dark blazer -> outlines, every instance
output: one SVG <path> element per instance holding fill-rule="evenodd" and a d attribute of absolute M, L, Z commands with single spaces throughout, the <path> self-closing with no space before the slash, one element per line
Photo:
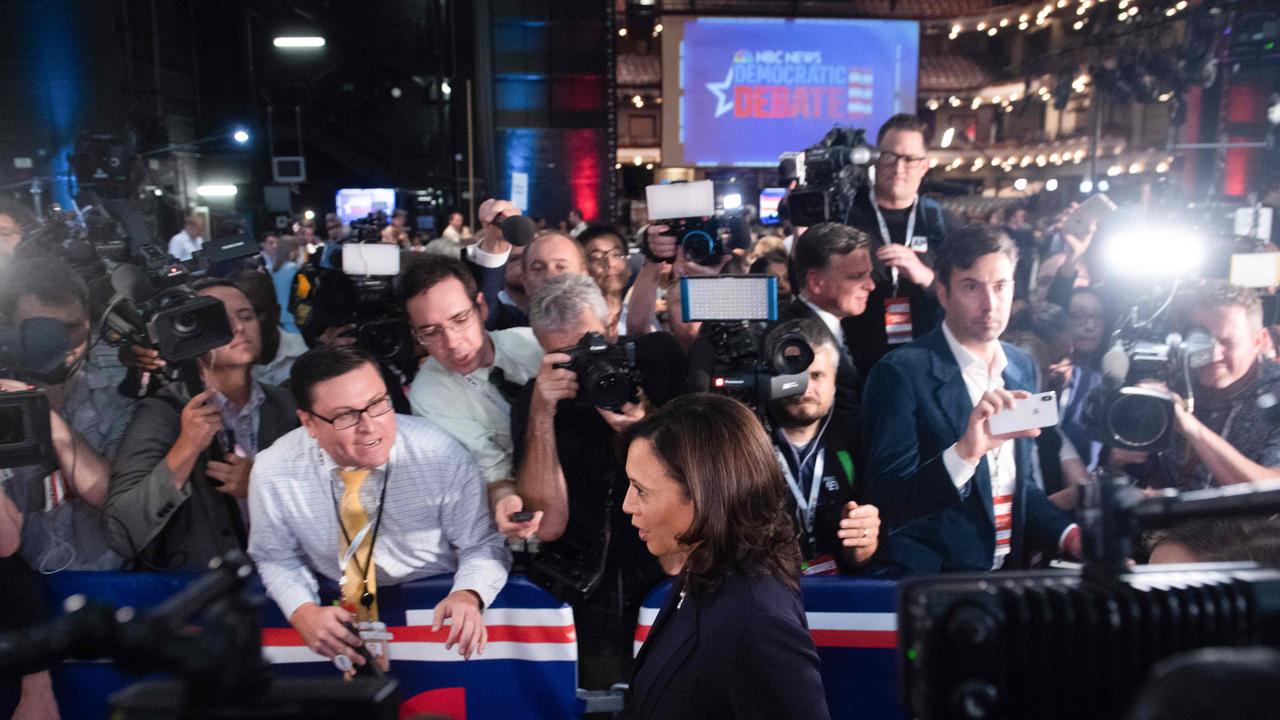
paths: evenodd
<path fill-rule="evenodd" d="M 990 473 L 986 459 L 981 460 L 973 478 L 958 491 L 943 464 L 942 453 L 962 437 L 973 408 L 957 363 L 940 328 L 888 355 L 874 367 L 868 379 L 864 405 L 864 425 L 867 431 L 868 501 L 878 506 L 887 529 L 887 558 L 895 571 L 912 574 L 990 570 L 996 544 Z M 1005 567 L 1024 567 L 1034 549 L 1055 552 L 1062 534 L 1071 522 L 1068 517 L 1049 502 L 1038 482 L 1034 439 L 1015 440 L 1017 483 L 1013 502 L 1011 552 Z M 1003 375 L 1006 389 L 1036 390 L 1031 358 L 1014 346 L 1002 342 L 1009 363 Z"/>
<path fill-rule="evenodd" d="M 119 448 L 113 465 L 106 507 L 109 543 L 114 551 L 141 570 L 204 570 L 211 559 L 233 549 L 245 550 L 247 539 L 237 500 L 216 490 L 213 482 L 205 477 L 206 452 L 200 455 L 182 491 L 175 488 L 163 460 L 179 436 L 182 409 L 190 399 L 182 383 L 171 383 L 153 396 L 140 401 Z M 260 409 L 258 451 L 266 449 L 280 436 L 299 426 L 291 393 L 274 385 L 261 384 L 265 397 Z"/>
<path fill-rule="evenodd" d="M 816 650 L 810 634 L 799 595 L 771 576 L 751 577 L 736 572 L 726 576 L 717 592 L 701 599 L 690 594 L 677 610 L 683 580 L 677 581 L 659 613 L 633 667 L 627 706 L 620 717 L 626 720 L 714 720 L 720 718 L 758 718 L 762 720 L 823 720 L 829 718 Z"/>
<path fill-rule="evenodd" d="M 855 365 L 848 342 L 853 339 L 847 332 L 845 338 L 846 346 L 841 349 L 837 368 L 835 405 L 836 411 L 836 419 L 844 428 L 845 432 L 857 434 L 861 414 L 860 405 L 862 393 L 862 378 Z M 779 321 L 812 319 L 822 322 L 816 312 L 797 296 L 788 304 L 780 309 Z"/>

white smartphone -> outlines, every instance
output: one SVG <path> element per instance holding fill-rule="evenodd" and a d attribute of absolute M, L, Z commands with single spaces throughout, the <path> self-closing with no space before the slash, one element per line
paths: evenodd
<path fill-rule="evenodd" d="M 400 247 L 391 244 L 347 243 L 342 246 L 342 256 L 343 272 L 348 275 L 396 276 L 400 271 Z"/>
<path fill-rule="evenodd" d="M 994 435 L 1001 435 L 1036 428 L 1050 427 L 1059 424 L 1059 414 L 1056 392 L 1050 391 L 1016 399 L 1013 408 L 992 415 L 988 420 L 989 431 Z"/>
<path fill-rule="evenodd" d="M 695 182 L 660 184 L 646 186 L 646 198 L 648 217 L 650 221 L 711 216 L 715 214 L 715 202 L 713 182 L 709 180 Z"/>

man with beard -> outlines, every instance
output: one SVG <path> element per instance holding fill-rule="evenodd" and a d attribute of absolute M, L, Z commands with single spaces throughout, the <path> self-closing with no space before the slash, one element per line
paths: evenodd
<path fill-rule="evenodd" d="M 814 358 L 808 369 L 808 383 L 804 394 L 772 402 L 769 412 L 774 424 L 772 438 L 777 456 L 793 502 L 793 512 L 804 561 L 802 572 L 807 575 L 833 574 L 840 568 L 850 571 L 865 565 L 877 550 L 880 522 L 878 508 L 854 501 L 863 455 L 861 439 L 848 423 L 833 421 L 839 356 L 835 339 L 818 318 L 787 322 L 814 350 Z"/>
<path fill-rule="evenodd" d="M 593 227 L 582 232 L 577 239 L 586 252 L 588 273 L 600 288 L 608 306 L 610 321 L 605 327 L 617 327 L 619 335 L 626 335 L 624 295 L 631 278 L 630 268 L 627 263 L 627 249 L 623 239 L 610 227 Z"/>

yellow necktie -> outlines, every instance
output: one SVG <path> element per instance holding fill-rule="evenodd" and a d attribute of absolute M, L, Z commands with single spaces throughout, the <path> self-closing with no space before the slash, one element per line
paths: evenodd
<path fill-rule="evenodd" d="M 344 491 L 340 502 L 339 513 L 344 532 L 340 540 L 340 557 L 349 557 L 345 564 L 341 588 L 342 604 L 348 608 L 354 608 L 358 621 L 376 621 L 378 617 L 376 601 L 376 572 L 371 550 L 373 541 L 372 533 L 367 531 L 360 538 L 353 552 L 349 547 L 369 522 L 369 517 L 359 497 L 359 490 L 370 471 L 365 469 L 340 470 L 340 476 L 344 484 Z"/>

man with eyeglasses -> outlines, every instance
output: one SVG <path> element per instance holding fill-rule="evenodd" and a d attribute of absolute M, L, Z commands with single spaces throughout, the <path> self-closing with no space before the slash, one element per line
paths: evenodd
<path fill-rule="evenodd" d="M 354 346 L 317 347 L 299 358 L 291 370 L 291 386 L 302 427 L 286 435 L 257 457 L 250 484 L 251 529 L 248 548 L 269 594 L 312 651 L 333 659 L 342 654 L 357 666 L 364 662 L 354 649 L 362 642 L 344 623 L 378 621 L 378 589 L 444 573 L 453 574 L 452 591 L 434 608 L 433 631 L 452 620 L 445 648 L 455 646 L 465 659 L 483 650 L 487 637 L 482 614 L 505 584 L 512 559 L 490 519 L 480 472 L 467 450 L 429 419 L 395 415 L 386 385 L 371 355 Z"/>
<path fill-rule="evenodd" d="M 399 292 L 415 339 L 428 353 L 411 386 L 408 399 L 414 415 L 430 418 L 472 453 L 488 486 L 488 496 L 498 530 L 508 537 L 528 538 L 537 531 L 541 512 L 528 521 L 512 522 L 510 514 L 524 510 L 522 499 L 516 494 L 512 464 L 511 403 L 525 383 L 537 375 L 543 352 L 529 327 L 485 331 L 489 306 L 467 267 L 460 260 L 434 255 L 414 265 L 400 277 Z"/>
<path fill-rule="evenodd" d="M 847 223 L 870 235 L 875 289 L 868 300 L 866 313 L 843 320 L 853 359 L 861 376 L 865 378 L 875 363 L 890 350 L 924 335 L 938 326 L 942 313 L 932 286 L 934 281 L 933 259 L 949 227 L 958 228 L 961 223 L 945 216 L 937 203 L 918 194 L 929 165 L 927 153 L 928 126 L 916 116 L 901 114 L 891 117 L 878 131 L 876 144 L 880 154 L 874 166 L 874 182 L 856 195 Z"/>

